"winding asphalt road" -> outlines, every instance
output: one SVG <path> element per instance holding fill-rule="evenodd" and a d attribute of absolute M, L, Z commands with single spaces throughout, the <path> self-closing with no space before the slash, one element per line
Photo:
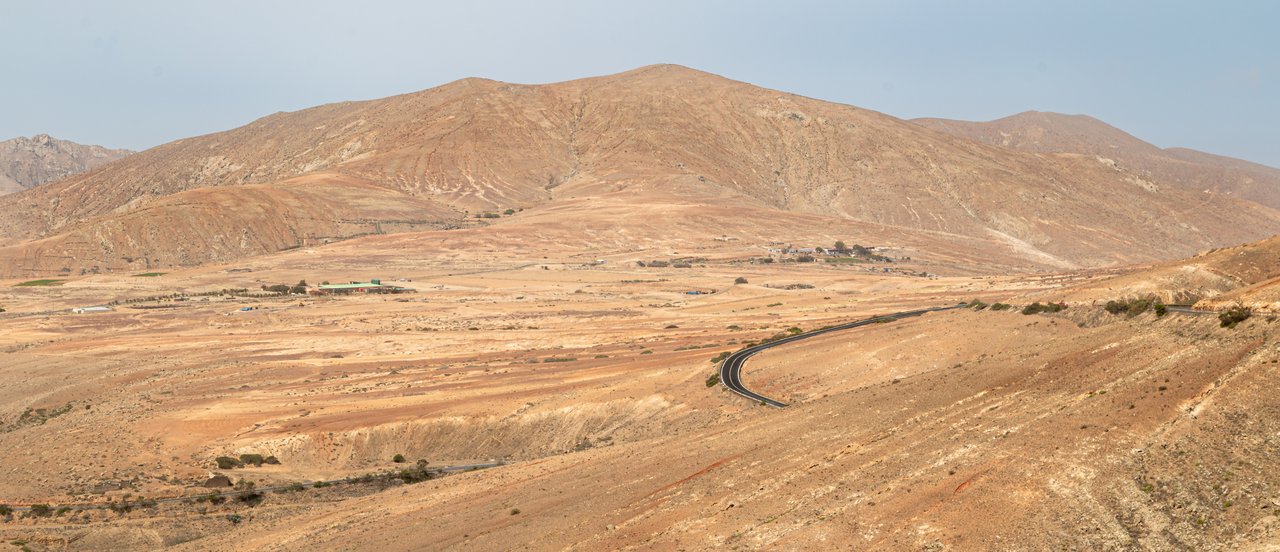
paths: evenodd
<path fill-rule="evenodd" d="M 760 352 L 770 348 L 821 335 L 868 325 L 921 315 L 925 313 L 965 308 L 965 304 L 951 306 L 930 308 L 893 313 L 795 335 L 775 341 L 750 347 L 736 352 L 725 359 L 720 366 L 719 375 L 721 383 L 732 392 L 756 402 L 779 408 L 787 406 L 787 404 L 764 396 L 747 389 L 741 382 L 741 369 L 749 358 Z"/>

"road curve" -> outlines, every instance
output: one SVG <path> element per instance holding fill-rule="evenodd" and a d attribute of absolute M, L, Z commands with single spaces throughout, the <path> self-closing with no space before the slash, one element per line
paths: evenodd
<path fill-rule="evenodd" d="M 741 381 L 741 370 L 746 361 L 755 354 L 770 348 L 825 334 L 881 322 L 916 316 L 926 313 L 960 308 L 964 308 L 963 304 L 951 306 L 922 309 L 888 314 L 799 334 L 771 342 L 753 346 L 733 353 L 722 362 L 719 369 L 720 382 L 732 392 L 756 402 L 779 408 L 787 406 L 787 404 L 764 396 L 747 389 Z"/>

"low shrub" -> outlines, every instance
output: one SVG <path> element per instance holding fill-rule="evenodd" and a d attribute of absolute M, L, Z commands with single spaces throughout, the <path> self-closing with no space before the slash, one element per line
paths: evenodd
<path fill-rule="evenodd" d="M 33 504 L 30 508 L 31 515 L 38 517 L 47 517 L 53 514 L 53 508 L 47 504 Z"/>
<path fill-rule="evenodd" d="M 747 284 L 748 282 L 747 278 L 743 277 L 737 277 L 734 282 L 736 284 Z"/>
<path fill-rule="evenodd" d="M 714 387 L 720 383 L 720 376 L 717 372 L 708 377 L 706 381 L 707 388 Z"/>
<path fill-rule="evenodd" d="M 244 465 L 252 465 L 259 468 L 264 462 L 264 457 L 260 454 L 241 454 L 239 457 L 239 461 Z"/>
<path fill-rule="evenodd" d="M 1035 302 L 1023 308 L 1020 314 L 1029 315 L 1047 312 L 1050 313 L 1055 313 L 1067 309 L 1067 305 L 1061 302 L 1057 303 L 1051 303 L 1043 304 L 1039 302 Z"/>
<path fill-rule="evenodd" d="M 1251 309 L 1243 306 L 1237 305 L 1226 311 L 1219 314 L 1219 318 L 1221 327 L 1233 328 L 1239 323 L 1251 317 L 1252 315 Z"/>
<path fill-rule="evenodd" d="M 393 457 L 392 461 L 395 463 L 403 463 L 406 461 L 405 457 L 401 454 L 395 454 Z"/>
<path fill-rule="evenodd" d="M 1114 315 L 1125 314 L 1130 317 L 1134 317 L 1152 309 L 1156 310 L 1158 316 L 1162 316 L 1168 310 L 1159 300 L 1153 297 L 1147 298 L 1137 298 L 1125 300 L 1112 300 L 1107 302 L 1104 308 L 1107 312 Z"/>
<path fill-rule="evenodd" d="M 968 303 L 966 306 L 968 308 L 979 311 L 986 309 L 989 305 L 979 300 L 975 299 Z"/>
<path fill-rule="evenodd" d="M 998 302 L 993 304 L 989 308 L 993 311 L 1003 311 L 1012 309 L 1013 307 L 1012 305 Z"/>
<path fill-rule="evenodd" d="M 238 459 L 226 456 L 220 456 L 214 459 L 218 468 L 223 470 L 232 469 L 243 467 L 243 463 Z"/>

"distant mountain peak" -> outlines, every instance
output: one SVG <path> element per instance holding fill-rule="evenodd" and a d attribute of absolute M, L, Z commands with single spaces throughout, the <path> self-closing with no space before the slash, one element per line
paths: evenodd
<path fill-rule="evenodd" d="M 111 149 L 95 145 L 84 145 L 65 140 L 61 140 L 41 132 L 29 138 L 21 137 L 0 141 L 0 195 L 16 192 L 93 169 L 134 152 L 122 149 Z"/>

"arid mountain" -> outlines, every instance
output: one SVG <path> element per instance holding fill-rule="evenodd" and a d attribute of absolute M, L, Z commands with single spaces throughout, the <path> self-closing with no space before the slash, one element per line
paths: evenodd
<path fill-rule="evenodd" d="M 1240 160 L 1182 148 L 1161 149 L 1090 116 L 1030 111 L 988 122 L 974 122 L 928 118 L 912 120 L 917 124 L 969 139 L 1023 151 L 1046 153 L 1073 153 L 1090 155 L 1145 178 L 1183 187 L 1189 190 L 1225 194 L 1280 208 L 1280 169 Z"/>
<path fill-rule="evenodd" d="M 1000 263 L 1053 268 L 1096 266 L 1171 258 L 1216 246 L 1243 242 L 1280 232 L 1280 212 L 1224 194 L 1211 194 L 1155 179 L 1094 155 L 1025 153 L 953 136 L 878 113 L 765 89 L 677 66 L 661 65 L 604 77 L 531 87 L 471 78 L 425 91 L 373 101 L 343 103 L 273 115 L 236 130 L 169 143 L 125 159 L 106 168 L 0 200 L 0 234 L 12 244 L 0 256 L 23 261 L 8 263 L 13 274 L 31 275 L 53 267 L 82 269 L 90 262 L 75 251 L 115 251 L 111 236 L 90 229 L 146 208 L 168 196 L 202 188 L 224 187 L 223 201 L 241 194 L 244 184 L 267 184 L 315 172 L 354 178 L 405 198 L 427 198 L 462 213 L 514 209 L 545 209 L 575 198 L 577 209 L 558 209 L 559 218 L 585 230 L 613 223 L 595 214 L 603 207 L 681 202 L 707 206 L 761 209 L 823 218 L 813 231 L 847 222 L 946 241 L 981 240 Z M 159 234 L 138 247 L 141 257 L 195 263 L 228 257 L 204 243 Z M 235 235 L 279 231 L 281 235 L 247 239 L 245 243 L 280 244 L 309 232 L 286 224 L 272 231 L 253 226 L 226 229 Z M 669 235 L 707 233 L 698 225 L 720 226 L 710 219 L 667 229 Z M 77 246 L 30 249 L 19 242 L 42 239 Z M 212 216 L 214 210 L 192 205 L 184 217 Z M 125 266 L 108 255 L 90 264 L 109 268 Z M 241 248 L 240 256 L 270 251 L 266 246 Z"/>
<path fill-rule="evenodd" d="M 16 192 L 90 170 L 134 153 L 123 149 L 110 149 L 95 145 L 82 145 L 69 141 L 56 139 L 43 134 L 29 138 L 20 137 L 0 142 L 0 195 Z"/>

